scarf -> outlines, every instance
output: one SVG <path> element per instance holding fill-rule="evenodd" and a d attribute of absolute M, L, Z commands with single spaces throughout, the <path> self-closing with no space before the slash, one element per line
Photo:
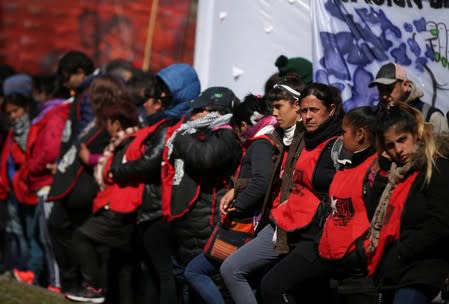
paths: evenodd
<path fill-rule="evenodd" d="M 296 127 L 296 122 L 294 125 L 284 130 L 283 138 L 283 142 L 286 147 L 290 146 L 293 140 L 294 135 Z"/>
<path fill-rule="evenodd" d="M 129 128 L 119 131 L 115 136 L 111 138 L 110 142 L 105 148 L 102 155 L 94 169 L 94 177 L 102 191 L 106 187 L 104 177 L 105 172 L 104 171 L 106 165 L 109 159 L 114 156 L 114 153 L 117 147 L 119 147 L 122 143 L 136 132 L 140 128 L 136 127 L 129 127 Z M 122 161 L 122 164 L 126 162 L 125 157 Z"/>
<path fill-rule="evenodd" d="M 388 182 L 384 190 L 381 195 L 379 202 L 372 219 L 368 236 L 370 243 L 368 248 L 368 252 L 372 252 L 376 249 L 378 242 L 380 231 L 383 225 L 386 211 L 389 204 L 391 195 L 397 183 L 403 179 L 412 166 L 412 162 L 407 163 L 401 167 L 398 167 L 394 161 L 391 165 L 388 177 Z"/>
<path fill-rule="evenodd" d="M 170 158 L 173 151 L 173 143 L 175 138 L 178 133 L 181 133 L 181 135 L 188 134 L 195 134 L 199 128 L 208 128 L 212 130 L 216 130 L 225 125 L 229 124 L 232 117 L 232 114 L 221 115 L 217 112 L 210 112 L 205 116 L 196 120 L 191 120 L 184 123 L 177 129 L 167 141 L 166 145 L 168 149 L 168 158 Z"/>
<path fill-rule="evenodd" d="M 26 148 L 27 138 L 30 126 L 30 121 L 28 113 L 26 113 L 17 119 L 12 122 L 11 123 L 12 130 L 14 139 L 19 146 L 23 151 L 26 151 Z"/>
<path fill-rule="evenodd" d="M 319 126 L 315 131 L 309 132 L 305 132 L 304 137 L 305 141 L 305 145 L 308 150 L 313 149 L 327 139 L 337 135 L 341 134 L 341 121 L 342 121 L 341 117 L 333 116 Z"/>
<path fill-rule="evenodd" d="M 275 117 L 270 115 L 268 116 L 262 117 L 257 121 L 242 134 L 242 138 L 244 142 L 245 141 L 255 136 L 266 134 L 274 130 L 274 125 L 276 125 L 277 121 Z"/>

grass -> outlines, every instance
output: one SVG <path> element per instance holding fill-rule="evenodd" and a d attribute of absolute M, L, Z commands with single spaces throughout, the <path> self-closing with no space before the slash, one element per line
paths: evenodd
<path fill-rule="evenodd" d="M 35 286 L 32 286 L 16 282 L 8 276 L 5 275 L 0 278 L 0 303 L 3 304 L 65 304 L 72 303 L 64 298 L 62 295 L 47 291 L 46 289 Z"/>

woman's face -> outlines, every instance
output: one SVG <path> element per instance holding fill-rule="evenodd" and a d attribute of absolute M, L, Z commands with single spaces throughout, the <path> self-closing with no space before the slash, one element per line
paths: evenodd
<path fill-rule="evenodd" d="M 26 109 L 17 105 L 10 103 L 9 103 L 5 105 L 5 111 L 9 120 L 12 122 L 20 118 L 26 113 Z"/>
<path fill-rule="evenodd" d="M 333 115 L 335 111 L 335 105 L 331 105 L 329 109 L 314 95 L 310 95 L 303 98 L 300 103 L 300 114 L 305 128 L 307 132 L 312 132 L 318 129 L 319 126 L 329 119 L 329 117 Z"/>
<path fill-rule="evenodd" d="M 385 151 L 392 160 L 400 164 L 405 164 L 410 161 L 412 152 L 414 151 L 416 142 L 416 136 L 409 132 L 397 131 L 394 125 L 384 132 L 384 145 Z"/>
<path fill-rule="evenodd" d="M 158 100 L 152 97 L 150 97 L 144 102 L 143 106 L 145 110 L 147 116 L 149 116 L 161 110 L 162 103 Z"/>

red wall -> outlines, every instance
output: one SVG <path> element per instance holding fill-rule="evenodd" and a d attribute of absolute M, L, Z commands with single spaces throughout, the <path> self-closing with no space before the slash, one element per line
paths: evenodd
<path fill-rule="evenodd" d="M 54 70 L 56 62 L 60 55 L 69 50 L 75 49 L 85 52 L 93 58 L 98 66 L 112 59 L 123 58 L 132 61 L 139 67 L 143 64 L 152 0 L 82 0 L 78 1 L 58 0 L 2 0 L 0 4 L 0 62 L 10 64 L 20 71 L 30 73 L 48 73 Z M 150 69 L 156 71 L 174 62 L 193 63 L 197 0 L 158 0 L 156 24 L 152 43 Z"/>

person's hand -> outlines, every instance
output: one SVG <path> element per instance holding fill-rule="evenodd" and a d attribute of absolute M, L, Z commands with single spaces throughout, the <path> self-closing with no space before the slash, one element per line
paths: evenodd
<path fill-rule="evenodd" d="M 220 212 L 224 215 L 226 215 L 228 212 L 235 211 L 235 207 L 233 205 L 234 199 L 234 195 L 235 193 L 234 188 L 232 188 L 224 195 L 220 201 Z"/>
<path fill-rule="evenodd" d="M 88 164 L 90 155 L 90 151 L 84 143 L 81 143 L 79 152 L 79 156 L 83 163 Z"/>
<path fill-rule="evenodd" d="M 50 174 L 55 175 L 57 171 L 57 166 L 58 168 L 57 164 L 53 163 L 50 163 L 46 164 L 46 169 L 47 169 L 52 173 Z"/>

